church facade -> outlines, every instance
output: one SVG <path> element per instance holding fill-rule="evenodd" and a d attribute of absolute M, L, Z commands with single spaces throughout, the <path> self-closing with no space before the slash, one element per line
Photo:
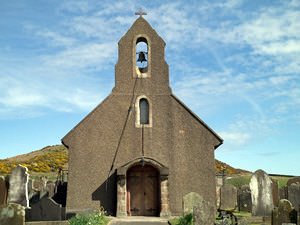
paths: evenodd
<path fill-rule="evenodd" d="M 172 94 L 169 84 L 169 77 L 168 66 L 164 59 L 165 42 L 141 15 L 119 42 L 118 62 L 115 67 L 115 86 L 110 95 L 89 114 L 62 139 L 62 143 L 69 149 L 69 168 L 66 212 L 70 214 L 97 209 L 101 206 L 111 215 L 122 216 L 159 216 L 180 215 L 183 211 L 183 196 L 191 192 L 195 192 L 211 203 L 215 204 L 215 171 L 214 150 L 223 142 L 221 138 L 177 98 Z"/>

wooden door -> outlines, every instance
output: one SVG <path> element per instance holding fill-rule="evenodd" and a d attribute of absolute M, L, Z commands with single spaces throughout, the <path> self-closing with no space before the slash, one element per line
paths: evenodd
<path fill-rule="evenodd" d="M 144 166 L 135 166 L 130 169 L 127 173 L 127 196 L 128 196 L 127 200 L 128 202 L 127 207 L 128 215 L 137 216 L 157 216 L 159 212 L 159 200 L 158 202 L 159 197 L 158 192 L 159 194 L 158 185 L 158 172 L 154 167 L 147 165 Z"/>

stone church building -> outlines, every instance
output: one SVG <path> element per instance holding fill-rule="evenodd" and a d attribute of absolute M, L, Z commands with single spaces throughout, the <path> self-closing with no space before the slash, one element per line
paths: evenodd
<path fill-rule="evenodd" d="M 214 150 L 222 144 L 222 139 L 172 93 L 169 84 L 169 78 L 168 65 L 164 59 L 165 42 L 141 15 L 118 43 L 118 61 L 115 67 L 115 86 L 109 96 L 90 113 L 62 139 L 62 143 L 69 149 L 69 166 L 67 200 L 66 210 L 68 214 L 97 209 L 101 206 L 111 215 L 122 216 L 158 216 L 181 215 L 183 211 L 183 196 L 191 192 L 195 192 L 211 203 L 215 204 L 215 171 Z"/>

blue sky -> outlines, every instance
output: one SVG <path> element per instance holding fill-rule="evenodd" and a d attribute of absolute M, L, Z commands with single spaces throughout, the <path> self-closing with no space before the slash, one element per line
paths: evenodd
<path fill-rule="evenodd" d="M 216 157 L 233 166 L 250 170 L 263 169 L 269 173 L 300 175 L 300 22 L 300 0 L 256 1 L 231 0 L 225 1 L 153 1 L 146 3 L 142 1 L 66 1 L 58 0 L 22 1 L 0 1 L 0 159 L 36 150 L 48 145 L 59 144 L 61 138 L 110 93 L 114 83 L 114 66 L 117 60 L 118 41 L 130 27 L 136 18 L 134 12 L 141 7 L 149 13 L 145 17 L 166 43 L 166 59 L 169 65 L 171 86 L 174 93 L 224 139 L 224 144 L 216 150 Z"/>

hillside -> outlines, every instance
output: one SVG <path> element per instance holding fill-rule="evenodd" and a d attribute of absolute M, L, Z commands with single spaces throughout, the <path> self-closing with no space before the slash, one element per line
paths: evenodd
<path fill-rule="evenodd" d="M 25 154 L 1 160 L 0 161 L 0 174 L 8 174 L 15 167 L 19 164 L 26 166 L 29 170 L 29 172 L 44 173 L 53 173 L 57 172 L 58 168 L 68 169 L 68 152 L 66 148 L 62 145 L 55 145 L 53 146 L 49 146 L 42 148 L 44 149 L 34 151 L 30 153 Z M 236 169 L 225 163 L 217 160 L 215 165 L 217 173 L 221 173 L 225 168 L 226 173 L 231 175 L 234 174 L 244 174 L 250 172 L 240 169 Z"/>

